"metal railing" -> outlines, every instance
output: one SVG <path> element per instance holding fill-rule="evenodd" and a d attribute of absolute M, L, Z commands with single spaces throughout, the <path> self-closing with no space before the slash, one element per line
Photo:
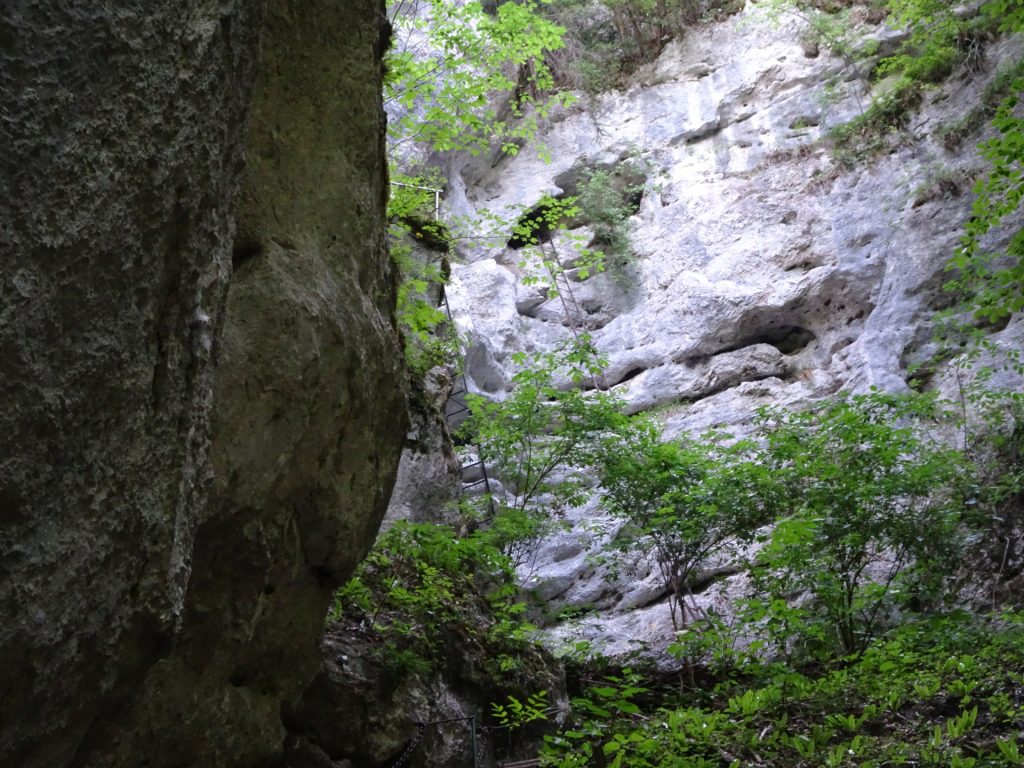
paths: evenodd
<path fill-rule="evenodd" d="M 442 189 L 407 183 L 390 181 L 389 184 L 394 187 L 417 189 L 425 191 L 432 192 L 434 196 L 434 220 L 438 221 L 440 217 L 440 197 L 443 190 Z"/>

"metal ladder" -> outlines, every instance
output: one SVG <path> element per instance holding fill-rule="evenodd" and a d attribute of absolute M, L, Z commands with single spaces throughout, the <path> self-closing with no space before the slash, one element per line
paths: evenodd
<path fill-rule="evenodd" d="M 445 418 L 450 434 L 454 436 L 459 425 L 471 409 L 464 399 L 469 390 L 464 372 L 465 360 L 457 371 L 450 369 L 455 380 L 455 386 L 445 405 Z M 460 476 L 463 496 L 468 491 L 481 485 L 490 499 L 492 490 L 489 474 L 479 445 L 474 445 L 478 461 L 460 464 Z M 429 192 L 433 195 L 433 217 L 435 221 L 440 221 L 440 208 L 442 189 L 433 187 L 391 181 L 390 186 L 416 189 Z M 454 326 L 452 315 L 444 284 L 440 284 L 440 303 L 444 308 L 445 316 L 450 327 Z M 493 497 L 490 502 L 491 512 L 495 511 Z"/>
<path fill-rule="evenodd" d="M 450 368 L 454 381 L 453 389 L 445 405 L 445 418 L 450 433 L 454 436 L 462 422 L 469 413 L 470 408 L 465 398 L 469 392 L 467 380 L 464 372 L 465 362 L 463 358 L 461 366 Z M 479 444 L 469 444 L 476 452 L 476 460 L 460 464 L 460 477 L 463 495 L 481 486 L 490 500 L 489 504 L 492 514 L 496 511 L 495 502 L 493 498 L 490 475 Z M 441 288 L 441 302 L 449 325 L 454 326 L 450 306 L 444 284 Z"/>
<path fill-rule="evenodd" d="M 546 243 L 550 247 L 552 258 L 545 262 L 557 264 L 557 271 L 548 266 L 546 268 L 550 279 L 561 303 L 567 324 L 577 344 L 581 344 L 580 333 L 583 329 L 583 320 L 584 314 L 572 288 L 572 282 L 562 264 L 561 258 L 552 239 L 548 239 Z M 598 390 L 608 390 L 603 374 L 592 374 L 590 378 L 594 388 Z M 537 244 L 541 251 L 542 257 L 546 256 L 544 240 Z"/>

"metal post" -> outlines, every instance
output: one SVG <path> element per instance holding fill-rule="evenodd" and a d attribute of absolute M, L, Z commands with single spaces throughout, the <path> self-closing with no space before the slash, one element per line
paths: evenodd
<path fill-rule="evenodd" d="M 476 718 L 470 716 L 471 740 L 473 759 L 473 768 L 479 768 L 478 760 L 477 739 Z"/>
<path fill-rule="evenodd" d="M 391 186 L 409 188 L 432 192 L 434 196 L 434 220 L 438 222 L 440 213 L 440 199 L 443 189 L 392 181 L 389 182 Z"/>

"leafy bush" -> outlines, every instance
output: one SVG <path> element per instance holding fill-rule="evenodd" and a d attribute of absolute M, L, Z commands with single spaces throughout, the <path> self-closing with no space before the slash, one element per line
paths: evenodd
<path fill-rule="evenodd" d="M 421 188 L 428 184 L 442 186 L 439 180 L 399 176 L 402 186 L 394 185 L 388 208 L 390 222 L 388 232 L 390 256 L 400 272 L 396 300 L 396 316 L 402 337 L 406 362 L 415 379 L 420 378 L 432 367 L 443 364 L 455 357 L 456 341 L 453 331 L 445 326 L 446 316 L 439 306 L 440 292 L 447 281 L 447 255 L 450 237 L 443 223 L 435 219 L 433 195 Z M 423 244 L 414 249 L 413 243 Z"/>
<path fill-rule="evenodd" d="M 626 423 L 619 399 L 604 391 L 583 392 L 578 387 L 585 379 L 599 374 L 601 362 L 585 336 L 580 343 L 570 343 L 559 351 L 528 356 L 520 352 L 514 360 L 522 369 L 513 377 L 511 393 L 502 401 L 491 401 L 481 396 L 467 395 L 471 413 L 462 431 L 479 447 L 490 471 L 498 477 L 510 493 L 497 498 L 479 500 L 478 515 L 487 523 L 494 544 L 520 565 L 538 540 L 554 531 L 559 513 L 569 506 L 581 503 L 586 497 L 584 480 L 575 470 L 589 462 L 598 437 L 623 429 Z"/>
<path fill-rule="evenodd" d="M 961 454 L 922 436 L 913 421 L 944 417 L 934 398 L 920 395 L 900 397 L 875 393 L 830 400 L 806 412 L 764 411 L 761 423 L 775 477 L 787 487 L 793 511 L 774 528 L 769 544 L 758 555 L 757 579 L 771 606 L 794 610 L 779 599 L 806 590 L 813 598 L 786 626 L 806 639 L 834 645 L 842 654 L 859 654 L 898 608 L 921 607 L 940 594 L 943 575 L 949 573 L 955 561 L 961 512 L 957 490 L 966 472 Z"/>
<path fill-rule="evenodd" d="M 893 82 L 858 116 L 846 124 L 834 128 L 829 135 L 836 159 L 840 164 L 849 167 L 879 154 L 889 148 L 892 135 L 905 127 L 911 114 L 920 104 L 927 89 L 945 80 L 961 65 L 978 68 L 984 39 L 994 25 L 988 15 L 971 18 L 960 18 L 944 0 L 888 0 L 887 5 L 893 26 L 908 28 L 909 38 L 895 54 L 882 59 L 874 70 L 874 79 L 894 78 Z"/>
<path fill-rule="evenodd" d="M 540 14 L 537 0 L 501 3 L 493 14 L 486 12 L 480 2 L 451 3 L 444 0 L 413 0 L 393 3 L 397 45 L 388 55 L 385 83 L 385 102 L 402 108 L 402 114 L 387 124 L 392 145 L 413 140 L 437 151 L 463 150 L 476 154 L 488 148 L 495 139 L 511 154 L 536 134 L 537 120 L 568 99 L 565 94 L 551 94 L 552 77 L 544 61 L 545 54 L 561 47 L 564 30 Z M 513 95 L 512 120 L 499 115 L 501 103 L 494 97 L 502 94 Z"/>
<path fill-rule="evenodd" d="M 1024 394 L 995 392 L 978 387 L 968 387 L 965 392 L 964 448 L 975 469 L 973 486 L 967 496 L 967 517 L 976 535 L 972 555 L 976 575 L 980 581 L 992 580 L 992 604 L 996 605 L 1005 594 L 1005 585 L 1024 572 Z"/>
<path fill-rule="evenodd" d="M 921 102 L 923 91 L 922 84 L 902 75 L 887 92 L 875 98 L 865 111 L 850 121 L 830 129 L 828 136 L 833 146 L 833 156 L 840 165 L 849 168 L 883 151 L 888 147 L 887 140 L 889 135 L 905 126 L 912 112 Z"/>
<path fill-rule="evenodd" d="M 464 643 L 469 635 L 487 643 L 495 657 L 503 650 L 514 649 L 533 628 L 520 619 L 525 606 L 517 600 L 510 559 L 498 550 L 488 536 L 478 533 L 459 535 L 449 526 L 399 521 L 381 537 L 354 576 L 336 595 L 331 617 L 336 622 L 344 617 L 361 621 L 381 638 L 379 648 L 385 662 L 399 672 L 427 672 L 446 654 L 446 639 L 456 637 Z"/>
<path fill-rule="evenodd" d="M 907 623 L 884 640 L 872 642 L 859 659 L 847 664 L 798 670 L 778 664 L 753 665 L 718 680 L 713 688 L 685 692 L 657 691 L 634 674 L 603 681 L 573 701 L 573 722 L 559 734 L 548 738 L 545 753 L 549 765 L 568 768 L 599 764 L 615 768 L 738 768 L 749 765 L 788 768 L 918 765 L 933 768 L 1004 768 L 1023 764 L 1020 736 L 1024 723 L 1024 680 L 1018 664 L 1024 649 L 1024 615 L 1011 613 L 982 616 L 960 613 Z"/>
<path fill-rule="evenodd" d="M 1019 210 L 1024 199 L 1024 119 L 1015 113 L 1019 97 L 1015 95 L 1006 98 L 997 111 L 993 123 L 1000 134 L 981 145 L 979 149 L 991 170 L 975 184 L 972 211 L 961 245 L 949 265 L 955 276 L 946 286 L 949 291 L 966 292 L 971 297 L 963 308 L 974 318 L 992 323 L 1005 319 L 1024 308 L 1024 229 L 1018 229 L 1003 252 L 986 250 L 982 245 L 983 239 Z M 1012 89 L 1018 93 L 1024 92 L 1024 76 L 1014 82 Z"/>
<path fill-rule="evenodd" d="M 586 174 L 582 180 L 576 202 L 580 217 L 594 229 L 594 245 L 605 254 L 604 268 L 621 269 L 630 262 L 632 254 L 630 246 L 629 217 L 636 211 L 629 198 L 642 194 L 642 185 L 626 184 L 624 179 L 620 181 L 612 171 L 594 170 Z"/>
<path fill-rule="evenodd" d="M 668 591 L 672 622 L 676 630 L 687 624 L 687 602 L 695 575 L 715 555 L 723 555 L 732 545 L 753 540 L 755 530 L 773 519 L 781 492 L 769 469 L 759 459 L 757 445 L 748 441 L 730 442 L 728 434 L 708 433 L 697 439 L 663 442 L 658 431 L 649 425 L 639 425 L 625 440 L 621 435 L 605 444 L 601 472 L 605 508 L 626 523 L 610 545 L 622 555 L 631 556 L 650 549 Z"/>

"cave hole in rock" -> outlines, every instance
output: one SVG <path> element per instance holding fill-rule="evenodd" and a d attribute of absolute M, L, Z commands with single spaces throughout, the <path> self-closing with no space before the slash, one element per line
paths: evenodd
<path fill-rule="evenodd" d="M 819 116 L 812 114 L 799 115 L 791 122 L 788 127 L 791 130 L 800 130 L 812 127 L 818 127 L 821 121 Z"/>
<path fill-rule="evenodd" d="M 1013 316 L 1009 313 L 994 319 L 990 318 L 974 318 L 974 325 L 987 334 L 992 334 L 1001 332 L 1008 326 Z"/>
<path fill-rule="evenodd" d="M 936 375 L 937 371 L 927 367 L 922 367 L 917 369 L 912 373 L 904 371 L 904 378 L 905 382 L 910 389 L 916 392 L 922 393 L 928 390 L 932 385 Z"/>
<path fill-rule="evenodd" d="M 689 594 L 696 595 L 704 593 L 716 584 L 720 583 L 729 577 L 739 574 L 741 569 L 736 566 L 721 566 L 716 568 L 709 568 L 699 572 L 691 576 L 691 581 L 689 585 Z"/>
<path fill-rule="evenodd" d="M 258 240 L 242 237 L 237 237 L 233 245 L 232 254 L 232 265 L 236 268 L 243 263 L 259 256 L 263 250 L 263 246 Z"/>
<path fill-rule="evenodd" d="M 586 225 L 595 226 L 596 232 L 589 246 L 605 244 L 606 237 L 601 235 L 603 221 L 595 218 L 594 211 L 587 211 L 590 206 L 585 197 L 582 204 L 579 199 L 580 194 L 586 194 L 586 188 L 580 190 L 577 182 L 565 183 L 569 190 L 553 198 L 556 202 L 571 197 L 577 197 L 577 204 L 582 209 L 576 216 L 560 220 L 552 209 L 555 205 L 550 202 L 542 202 L 523 213 L 515 222 L 512 233 L 507 242 L 507 247 L 517 250 L 527 246 L 549 241 L 552 230 L 563 224 L 570 230 Z M 593 206 L 599 216 L 602 209 L 621 204 L 622 216 L 632 216 L 639 212 L 644 196 L 646 178 L 640 174 L 616 174 L 611 177 L 609 192 L 601 194 L 606 198 L 595 201 Z M 622 200 L 607 200 L 607 195 Z"/>
<path fill-rule="evenodd" d="M 788 324 L 769 325 L 744 336 L 736 343 L 720 350 L 716 354 L 734 351 L 758 344 L 766 344 L 776 348 L 780 352 L 785 355 L 792 355 L 800 352 L 816 339 L 815 333 L 804 327 Z"/>
<path fill-rule="evenodd" d="M 645 190 L 643 184 L 628 186 L 624 192 L 624 202 L 632 215 L 639 213 Z"/>
<path fill-rule="evenodd" d="M 813 269 L 816 265 L 812 259 L 808 259 L 796 262 L 784 267 L 783 272 L 790 272 L 795 270 L 806 271 Z"/>
<path fill-rule="evenodd" d="M 629 370 L 614 382 L 609 382 L 610 387 L 627 382 L 637 377 L 641 374 L 645 372 L 646 369 L 642 367 L 636 367 Z"/>
<path fill-rule="evenodd" d="M 554 182 L 562 191 L 562 197 L 575 197 L 581 212 L 569 224 L 570 228 L 587 224 L 607 223 L 607 217 L 632 216 L 639 212 L 648 180 L 648 170 L 642 161 L 635 157 L 626 157 L 614 163 L 578 164 L 555 177 Z"/>
<path fill-rule="evenodd" d="M 518 250 L 530 245 L 549 241 L 553 225 L 557 224 L 553 210 L 553 202 L 542 202 L 525 212 L 516 220 L 512 234 L 507 242 L 507 248 Z"/>
<path fill-rule="evenodd" d="M 250 683 L 254 677 L 254 671 L 250 665 L 243 664 L 233 669 L 228 679 L 229 684 L 235 688 L 240 688 L 249 687 Z"/>
<path fill-rule="evenodd" d="M 816 338 L 812 331 L 805 328 L 796 326 L 782 326 L 765 335 L 765 342 L 776 348 L 782 353 L 787 355 L 796 353 L 807 347 Z"/>

